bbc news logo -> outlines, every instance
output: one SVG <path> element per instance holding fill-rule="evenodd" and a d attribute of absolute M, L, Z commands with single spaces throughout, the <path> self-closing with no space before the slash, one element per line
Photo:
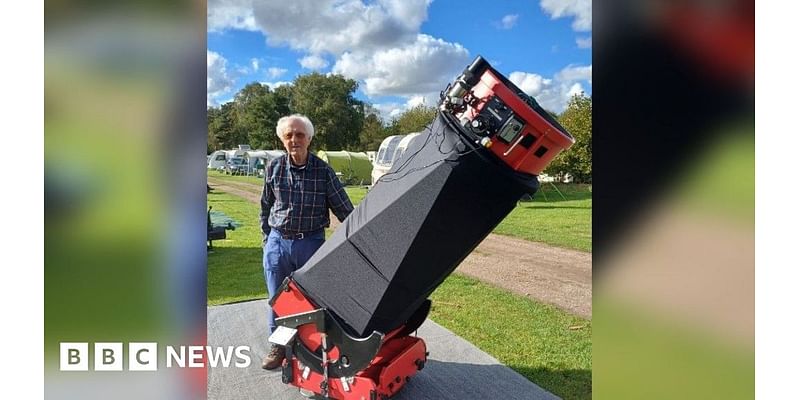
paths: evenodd
<path fill-rule="evenodd" d="M 229 346 L 225 347 L 197 346 L 164 346 L 166 368 L 202 368 L 207 365 L 213 368 L 220 367 L 227 368 L 233 366 L 237 368 L 246 368 L 250 366 L 251 362 L 249 346 Z M 90 343 L 84 342 L 61 342 L 60 347 L 60 371 L 90 371 L 90 358 L 92 362 L 92 371 L 125 371 L 124 358 L 124 344 L 119 342 L 99 342 L 92 344 L 93 353 L 89 353 Z M 158 358 L 159 344 L 154 342 L 132 342 L 127 344 L 127 371 L 157 371 L 159 367 Z"/>

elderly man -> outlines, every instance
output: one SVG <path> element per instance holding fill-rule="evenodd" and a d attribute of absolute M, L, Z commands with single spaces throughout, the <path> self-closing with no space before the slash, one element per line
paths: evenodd
<path fill-rule="evenodd" d="M 308 149 L 314 134 L 314 128 L 310 120 L 303 115 L 295 114 L 280 119 L 277 124 L 276 131 L 288 154 L 271 161 L 265 168 L 265 178 L 261 201 L 261 227 L 264 239 L 263 258 L 264 275 L 270 300 L 274 296 L 284 279 L 301 267 L 324 242 L 324 229 L 330 225 L 329 208 L 341 222 L 354 210 L 351 202 L 332 168 L 318 157 L 309 153 Z M 262 363 L 262 368 L 270 370 L 281 366 L 285 356 L 283 347 L 273 345 Z M 268 314 L 269 334 L 276 328 L 274 312 L 269 307 Z"/>

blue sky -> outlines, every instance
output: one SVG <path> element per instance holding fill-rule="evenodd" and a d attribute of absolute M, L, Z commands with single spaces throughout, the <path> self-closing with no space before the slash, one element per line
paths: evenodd
<path fill-rule="evenodd" d="M 326 73 L 339 73 L 360 82 L 357 97 L 373 104 L 386 120 L 419 103 L 434 104 L 440 91 L 478 54 L 492 62 L 494 67 L 549 109 L 560 113 L 571 95 L 581 91 L 591 94 L 591 0 L 539 0 L 521 1 L 501 0 L 490 2 L 474 0 L 293 0 L 208 0 L 208 105 L 214 106 L 230 101 L 236 92 L 247 83 L 257 81 L 274 86 L 293 81 L 295 76 L 315 71 Z"/>

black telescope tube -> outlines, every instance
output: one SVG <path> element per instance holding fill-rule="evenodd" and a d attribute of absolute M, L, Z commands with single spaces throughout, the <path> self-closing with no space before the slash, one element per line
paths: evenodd
<path fill-rule="evenodd" d="M 534 192 L 539 186 L 535 176 L 517 174 L 488 151 L 469 142 L 461 127 L 447 120 L 441 112 L 426 131 L 414 139 L 404 154 L 380 182 L 376 184 L 353 212 L 305 265 L 293 275 L 294 280 L 317 305 L 327 308 L 353 335 L 364 337 L 375 331 L 385 333 L 403 325 L 428 297 L 460 263 L 513 209 L 522 195 Z"/>

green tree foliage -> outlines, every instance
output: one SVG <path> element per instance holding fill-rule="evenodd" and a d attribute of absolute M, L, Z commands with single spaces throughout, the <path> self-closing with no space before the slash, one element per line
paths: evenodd
<path fill-rule="evenodd" d="M 272 90 L 266 85 L 254 82 L 245 86 L 234 96 L 234 100 L 219 107 L 208 107 L 208 151 L 233 148 L 240 144 L 248 144 L 255 149 L 282 149 L 282 145 L 275 132 L 275 127 L 279 118 L 292 113 L 290 106 L 292 95 L 292 85 L 287 85 L 278 87 Z"/>
<path fill-rule="evenodd" d="M 211 107 L 207 111 L 207 153 L 211 153 L 216 150 L 222 149 L 220 144 L 220 140 L 217 135 L 215 129 L 220 113 L 220 109 Z"/>
<path fill-rule="evenodd" d="M 572 147 L 557 156 L 544 172 L 554 176 L 562 176 L 567 173 L 571 174 L 576 182 L 583 183 L 591 183 L 592 179 L 592 99 L 584 94 L 580 94 L 572 97 L 566 109 L 558 118 L 559 122 L 572 134 L 576 141 Z"/>
<path fill-rule="evenodd" d="M 386 137 L 387 133 L 382 121 L 376 112 L 371 112 L 365 117 L 361 133 L 359 134 L 360 145 L 357 150 L 362 151 L 377 151 L 383 139 Z"/>
<path fill-rule="evenodd" d="M 392 135 L 403 135 L 411 133 L 423 131 L 433 120 L 437 111 L 436 107 L 427 107 L 424 105 L 418 105 L 402 113 L 398 118 L 394 119 L 388 128 L 388 132 L 384 137 Z"/>
<path fill-rule="evenodd" d="M 357 82 L 351 79 L 347 79 L 340 75 L 325 75 L 317 73 L 312 73 L 295 78 L 293 85 L 290 107 L 292 112 L 304 114 L 310 118 L 315 127 L 314 143 L 316 148 L 324 150 L 351 150 L 359 147 L 359 135 L 362 131 L 364 120 L 364 104 L 353 96 L 358 87 Z"/>
<path fill-rule="evenodd" d="M 242 127 L 238 120 L 236 111 L 234 107 L 234 102 L 224 104 L 218 108 L 209 108 L 207 117 L 208 119 L 208 151 L 234 148 L 236 145 L 248 143 L 247 133 Z M 212 143 L 214 147 L 211 147 Z"/>
<path fill-rule="evenodd" d="M 290 85 L 285 85 L 274 88 L 272 93 L 274 100 L 275 105 L 278 115 L 283 116 L 290 115 L 292 112 L 290 107 L 292 96 L 293 87 Z M 274 126 L 273 131 L 274 133 Z"/>
<path fill-rule="evenodd" d="M 236 95 L 234 99 L 234 106 L 236 111 L 238 124 L 247 134 L 247 143 L 254 148 L 280 148 L 280 143 L 274 132 L 274 127 L 280 117 L 276 105 L 275 99 L 268 86 L 253 82 L 242 88 Z"/>

